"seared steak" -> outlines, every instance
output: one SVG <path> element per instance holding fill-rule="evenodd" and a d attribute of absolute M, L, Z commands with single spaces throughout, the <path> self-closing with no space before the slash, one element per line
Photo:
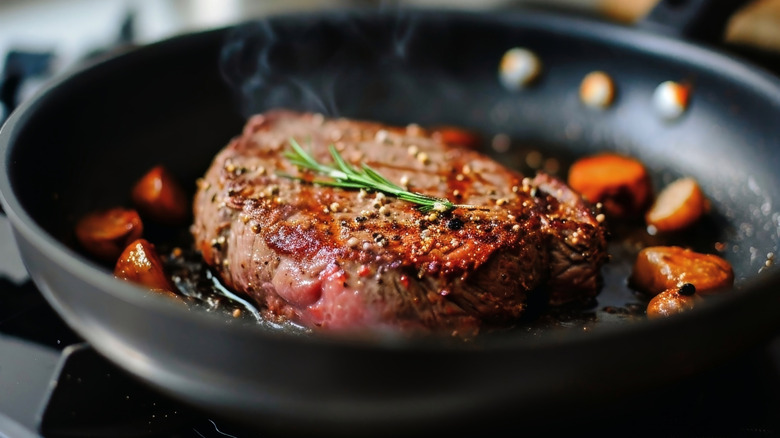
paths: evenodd
<path fill-rule="evenodd" d="M 556 305 L 592 299 L 599 291 L 600 267 L 607 261 L 605 231 L 588 204 L 558 179 L 542 174 L 528 178 L 475 151 L 447 145 L 418 126 L 393 127 L 371 122 L 326 118 L 316 114 L 275 111 L 251 117 L 242 133 L 220 152 L 199 184 L 194 204 L 193 236 L 204 258 L 230 288 L 253 299 L 271 317 L 291 320 L 307 327 L 337 330 L 443 332 L 465 337 L 474 336 L 481 328 L 513 325 L 526 314 L 529 300 Z M 378 193 L 322 186 L 287 177 L 292 174 L 307 180 L 322 178 L 291 165 L 283 155 L 293 137 L 320 163 L 333 163 L 327 147 L 332 144 L 353 165 L 367 164 L 391 181 L 415 191 L 474 206 L 445 212 L 422 212 L 415 204 Z"/>

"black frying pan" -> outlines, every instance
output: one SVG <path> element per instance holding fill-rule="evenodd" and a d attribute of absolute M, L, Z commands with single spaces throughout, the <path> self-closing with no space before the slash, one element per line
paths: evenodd
<path fill-rule="evenodd" d="M 275 425 L 322 434 L 352 432 L 401 432 L 413 426 L 434 430 L 474 423 L 486 425 L 501 421 L 526 425 L 585 411 L 604 402 L 697 373 L 776 335 L 780 326 L 780 276 L 775 266 L 765 268 L 766 253 L 777 252 L 780 239 L 778 172 L 780 168 L 780 81 L 758 68 L 701 46 L 642 30 L 542 12 L 510 11 L 479 13 L 405 10 L 330 12 L 274 17 L 260 24 L 184 36 L 129 52 L 60 78 L 12 114 L 0 133 L 4 174 L 0 180 L 4 208 L 13 225 L 20 250 L 34 281 L 61 316 L 102 354 L 151 385 L 210 412 L 258 426 Z M 544 146 L 544 155 L 568 159 L 608 149 L 637 156 L 652 170 L 657 187 L 680 175 L 697 177 L 713 203 L 713 215 L 689 239 L 698 249 L 712 251 L 714 242 L 726 243 L 724 255 L 734 266 L 737 275 L 735 290 L 689 313 L 664 320 L 622 323 L 598 309 L 589 330 L 514 331 L 465 344 L 431 339 L 361 339 L 306 336 L 235 321 L 180 305 L 113 278 L 108 269 L 85 258 L 71 244 L 74 221 L 89 210 L 128 202 L 129 188 L 153 164 L 165 163 L 181 181 L 193 181 L 202 174 L 219 148 L 239 132 L 247 114 L 279 106 L 394 123 L 457 124 L 491 135 L 504 132 L 514 140 L 508 153 L 489 151 L 510 164 L 526 145 Z M 507 91 L 497 80 L 496 67 L 505 50 L 515 46 L 526 46 L 540 55 L 545 71 L 534 86 L 518 92 Z M 694 90 L 689 110 L 678 121 L 663 121 L 652 110 L 651 95 L 657 84 L 668 79 L 690 82 Z M 602 112 L 582 106 L 575 92 L 583 76 L 593 70 L 608 70 L 619 88 L 615 106 Z M 706 2 L 668 2 L 685 17 L 671 26 L 684 34 L 707 35 L 698 25 L 709 12 Z M 618 257 L 604 270 L 609 282 L 602 299 L 611 300 L 611 289 L 622 289 L 629 260 Z"/>

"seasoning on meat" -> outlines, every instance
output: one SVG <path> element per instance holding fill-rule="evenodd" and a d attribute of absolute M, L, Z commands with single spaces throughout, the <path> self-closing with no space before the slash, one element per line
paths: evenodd
<path fill-rule="evenodd" d="M 194 204 L 195 221 L 191 229 L 198 249 L 226 286 L 253 299 L 269 315 L 288 319 L 305 326 L 327 330 L 363 332 L 434 332 L 469 338 L 485 328 L 511 326 L 524 318 L 532 301 L 556 305 L 589 301 L 600 291 L 600 268 L 607 261 L 605 230 L 590 205 L 558 179 L 542 173 L 529 179 L 471 149 L 456 147 L 435 138 L 419 126 L 395 127 L 376 123 L 285 111 L 274 111 L 252 117 L 241 134 L 218 154 L 199 185 Z M 365 164 L 391 182 L 409 191 L 436 198 L 445 198 L 480 208 L 421 211 L 416 203 L 364 189 L 313 184 L 320 177 L 299 168 L 285 157 L 293 137 L 316 162 L 335 166 L 331 145 L 350 167 Z M 425 153 L 429 160 L 418 160 L 419 153 Z M 298 180 L 280 175 L 296 175 Z"/>
<path fill-rule="evenodd" d="M 292 150 L 284 154 L 289 161 L 300 169 L 324 175 L 330 178 L 329 180 L 320 180 L 314 179 L 309 181 L 304 177 L 298 177 L 282 173 L 280 175 L 306 182 L 345 189 L 357 189 L 373 191 L 389 194 L 403 200 L 417 204 L 419 209 L 424 212 L 446 212 L 457 208 L 476 209 L 475 206 L 455 204 L 445 198 L 431 196 L 409 191 L 389 181 L 365 163 L 360 166 L 354 166 L 346 162 L 338 151 L 331 144 L 329 151 L 334 164 L 329 166 L 317 162 L 292 138 L 290 142 Z M 338 211 L 340 205 L 336 201 L 330 205 L 330 210 Z"/>

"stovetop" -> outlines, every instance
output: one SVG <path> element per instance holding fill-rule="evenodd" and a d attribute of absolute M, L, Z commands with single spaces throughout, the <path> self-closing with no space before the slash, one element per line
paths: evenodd
<path fill-rule="evenodd" d="M 101 357 L 62 321 L 30 280 L 18 256 L 7 219 L 0 213 L 0 438 L 107 437 L 246 437 L 279 435 L 278 424 L 267 430 L 250 429 L 201 411 L 149 387 Z M 771 341 L 691 378 L 645 392 L 630 395 L 583 416 L 562 418 L 559 424 L 522 425 L 522 430 L 529 434 L 561 435 L 727 437 L 759 437 L 780 436 L 780 336 Z M 14 47 L 0 37 L 0 53 L 6 53 L 6 79 L 10 62 L 19 62 L 27 79 L 40 80 L 57 68 L 54 51 Z M 110 50 L 111 45 L 138 42 L 133 30 L 133 15 L 118 16 L 120 30 L 103 38 L 109 45 L 92 45 L 93 49 Z M 22 100 L 29 91 L 7 83 L 0 85 L 0 101 Z M 779 58 L 746 51 L 756 60 L 780 73 Z M 78 56 L 89 56 L 83 49 Z"/>

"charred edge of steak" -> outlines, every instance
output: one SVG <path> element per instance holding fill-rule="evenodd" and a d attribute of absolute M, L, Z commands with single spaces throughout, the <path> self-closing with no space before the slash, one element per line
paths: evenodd
<path fill-rule="evenodd" d="M 549 292 L 549 304 L 555 306 L 570 304 L 580 305 L 590 303 L 602 287 L 602 279 L 600 269 L 609 259 L 607 251 L 607 229 L 599 222 L 591 205 L 561 181 L 548 175 L 540 173 L 535 177 L 534 182 L 541 196 L 547 198 L 548 211 L 546 231 L 549 237 L 549 278 L 545 287 Z"/>

